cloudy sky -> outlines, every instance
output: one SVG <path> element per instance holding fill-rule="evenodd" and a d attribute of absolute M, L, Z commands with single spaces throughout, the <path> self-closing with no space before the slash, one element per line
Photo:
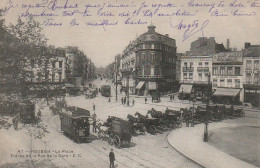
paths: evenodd
<path fill-rule="evenodd" d="M 129 42 L 133 40 L 139 35 L 147 31 L 147 26 L 151 24 L 156 25 L 156 31 L 161 34 L 169 34 L 170 37 L 176 39 L 177 48 L 177 52 L 184 52 L 189 50 L 191 42 L 202 36 L 207 37 L 215 37 L 217 43 L 222 43 L 226 45 L 226 39 L 230 39 L 231 47 L 242 49 L 245 41 L 254 44 L 260 44 L 260 30 L 260 13 L 259 9 L 260 4 L 260 0 L 227 0 L 223 1 L 219 0 L 151 0 L 144 1 L 136 0 L 62 0 L 1 0 L 0 5 L 1 8 L 7 7 L 9 9 L 4 17 L 7 25 L 9 22 L 15 23 L 19 15 L 23 20 L 29 15 L 35 15 L 34 18 L 41 23 L 44 28 L 44 33 L 49 40 L 48 43 L 57 47 L 72 46 L 77 46 L 87 54 L 97 66 L 105 66 L 113 61 L 114 57 L 122 52 Z"/>

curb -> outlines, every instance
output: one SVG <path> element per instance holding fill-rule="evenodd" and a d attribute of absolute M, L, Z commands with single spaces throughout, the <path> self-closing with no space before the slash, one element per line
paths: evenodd
<path fill-rule="evenodd" d="M 181 152 L 172 145 L 169 141 L 168 137 L 169 135 L 172 131 L 171 132 L 167 134 L 167 141 L 170 146 L 180 154 L 192 162 L 198 165 L 203 168 L 207 168 L 196 161 L 190 158 L 186 155 Z"/>

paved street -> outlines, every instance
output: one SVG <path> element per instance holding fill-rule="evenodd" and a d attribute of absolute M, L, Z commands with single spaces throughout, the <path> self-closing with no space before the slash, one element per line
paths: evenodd
<path fill-rule="evenodd" d="M 27 126 L 19 125 L 19 131 L 15 132 L 12 127 L 8 130 L 0 130 L 4 138 L 0 139 L 0 144 L 3 144 L 5 139 L 12 134 L 13 140 L 5 146 L 1 145 L 2 150 L 6 151 L 11 155 L 1 156 L 0 165 L 13 161 L 13 158 L 9 156 L 17 153 L 17 149 L 23 149 L 24 151 L 32 149 L 41 150 L 46 150 L 55 149 L 55 154 L 60 152 L 61 156 L 55 158 L 37 157 L 33 159 L 35 163 L 40 165 L 41 161 L 49 164 L 43 164 L 44 166 L 73 167 L 84 167 L 86 166 L 91 168 L 108 167 L 109 165 L 108 153 L 112 147 L 106 142 L 95 138 L 93 134 L 94 140 L 90 143 L 77 144 L 60 132 L 60 119 L 58 115 L 53 115 L 43 100 L 37 104 L 41 106 L 45 106 L 42 113 L 42 124 L 47 125 L 47 130 L 49 131 L 44 138 L 40 140 L 36 139 L 31 140 L 25 133 L 31 128 L 28 124 Z M 168 142 L 167 137 L 170 132 L 166 132 L 162 134 L 152 135 L 149 134 L 133 137 L 132 148 L 114 149 L 117 167 L 127 168 L 136 167 L 156 168 L 175 167 L 177 168 L 182 167 L 200 167 L 198 164 L 188 159 L 173 148 Z M 169 102 L 168 97 L 162 97 L 162 103 L 152 103 L 149 97 L 146 105 L 144 102 L 144 97 L 130 96 L 130 107 L 121 104 L 121 98 L 125 94 L 118 95 L 118 101 L 115 100 L 115 90 L 112 90 L 112 95 L 111 102 L 108 102 L 108 98 L 100 95 L 93 99 L 86 99 L 84 95 L 78 96 L 67 96 L 66 99 L 68 105 L 80 107 L 89 110 L 93 115 L 92 107 L 94 102 L 96 108 L 97 120 L 106 120 L 108 116 L 114 116 L 126 119 L 128 114 L 134 115 L 137 111 L 146 116 L 147 110 L 152 108 L 163 111 L 167 108 L 179 110 L 179 109 L 191 106 L 190 102 L 180 101 Z M 110 81 L 97 79 L 93 82 L 98 88 L 103 84 L 111 84 Z M 181 128 L 177 130 L 173 130 L 170 137 L 175 137 L 174 132 L 183 132 L 187 131 L 187 128 Z M 24 161 L 24 158 L 16 159 L 16 162 L 20 161 Z M 131 102 L 134 98 L 135 104 L 133 107 Z M 71 151 L 73 154 L 67 154 L 66 151 Z M 181 134 L 178 134 L 178 138 L 183 138 Z M 243 124 L 243 119 L 239 123 Z M 113 85 L 111 89 L 115 89 Z M 22 141 L 25 143 L 18 143 Z"/>

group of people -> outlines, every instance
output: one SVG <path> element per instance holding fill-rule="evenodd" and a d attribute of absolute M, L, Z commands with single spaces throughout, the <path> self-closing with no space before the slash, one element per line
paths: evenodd
<path fill-rule="evenodd" d="M 122 105 L 126 104 L 127 102 L 127 98 L 126 97 L 122 97 L 121 100 Z M 132 101 L 132 106 L 134 106 L 135 102 L 134 98 Z"/>

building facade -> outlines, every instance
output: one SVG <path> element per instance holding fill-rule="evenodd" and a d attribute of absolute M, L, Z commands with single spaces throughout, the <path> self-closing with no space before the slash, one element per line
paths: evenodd
<path fill-rule="evenodd" d="M 260 63 L 259 65 L 260 59 L 260 45 L 252 45 L 249 43 L 245 43 L 245 49 L 243 55 L 243 62 L 244 66 L 243 75 L 244 98 L 244 102 L 250 103 L 255 106 L 259 106 L 260 104 Z"/>
<path fill-rule="evenodd" d="M 232 51 L 230 52 L 224 52 L 218 53 L 213 55 L 212 72 L 213 95 L 213 102 L 219 103 L 230 104 L 236 104 L 240 102 L 243 102 L 244 97 L 243 90 L 243 59 L 242 61 L 243 56 L 243 52 L 241 51 Z"/>
<path fill-rule="evenodd" d="M 212 56 L 195 56 L 189 55 L 191 56 L 182 56 L 181 59 L 181 78 L 180 82 L 181 84 L 179 92 L 180 92 L 184 99 L 189 99 L 194 97 L 195 96 L 197 100 L 206 100 L 207 95 L 208 87 L 210 87 L 208 82 L 209 80 L 209 74 L 211 74 L 212 66 Z M 191 90 L 186 88 L 192 88 Z"/>
<path fill-rule="evenodd" d="M 206 38 L 208 37 L 200 37 L 195 41 L 191 43 L 190 51 L 186 52 L 185 55 L 180 57 L 181 63 L 181 70 L 179 96 L 183 99 L 191 99 L 195 98 L 199 100 L 206 100 L 208 95 L 208 91 L 212 89 L 210 74 L 212 74 L 212 54 L 220 52 L 225 50 L 224 44 L 219 44 L 215 41 L 214 37 Z"/>
<path fill-rule="evenodd" d="M 176 84 L 176 58 L 177 60 L 176 52 L 177 48 L 175 39 L 170 38 L 167 34 L 163 35 L 155 32 L 155 25 L 150 25 L 147 32 L 141 35 L 137 38 L 136 61 L 136 67 L 135 72 L 137 76 L 137 80 L 136 93 L 140 95 L 146 95 L 152 92 L 158 91 L 162 92 L 172 90 Z"/>

